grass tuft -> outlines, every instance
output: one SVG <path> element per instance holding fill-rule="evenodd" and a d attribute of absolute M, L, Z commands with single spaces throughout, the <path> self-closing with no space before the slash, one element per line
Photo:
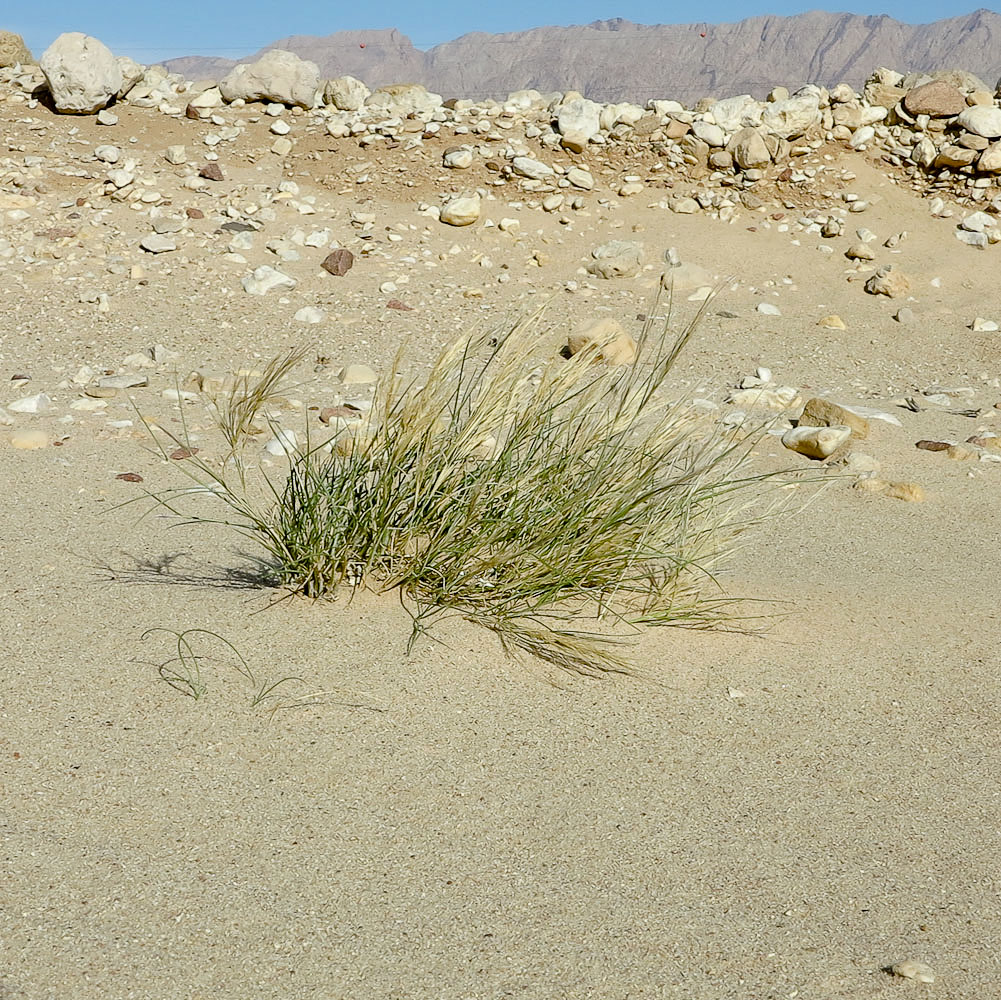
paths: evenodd
<path fill-rule="evenodd" d="M 444 615 L 458 614 L 497 633 L 507 649 L 519 649 L 583 674 L 629 670 L 624 644 L 644 626 L 680 625 L 702 627 L 739 618 L 734 601 L 721 593 L 713 574 L 744 533 L 762 518 L 755 505 L 763 478 L 745 472 L 751 438 L 736 436 L 665 396 L 664 381 L 702 317 L 705 306 L 676 337 L 653 329 L 656 302 L 638 340 L 637 363 L 614 370 L 594 363 L 599 349 L 582 351 L 568 360 L 555 355 L 539 335 L 539 312 L 505 329 L 465 335 L 441 353 L 421 385 L 398 378 L 399 361 L 378 386 L 368 419 L 335 427 L 329 438 L 296 451 L 285 482 L 248 483 L 241 452 L 265 403 L 303 357 L 298 351 L 273 360 L 260 380 L 240 383 L 215 415 L 232 460 L 217 468 L 195 457 L 183 463 L 199 492 L 223 501 L 225 517 L 189 516 L 190 521 L 228 523 L 264 547 L 277 585 L 312 598 L 331 597 L 344 586 L 400 591 L 412 615 L 415 638 Z M 155 499 L 176 513 L 189 488 L 156 494 Z"/>

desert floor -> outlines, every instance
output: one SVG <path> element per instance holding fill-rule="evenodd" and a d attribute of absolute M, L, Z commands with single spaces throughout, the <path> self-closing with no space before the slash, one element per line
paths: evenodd
<path fill-rule="evenodd" d="M 219 156 L 234 179 L 271 187 L 289 176 L 318 197 L 316 216 L 284 212 L 256 236 L 244 267 L 222 259 L 229 238 L 209 206 L 179 252 L 150 257 L 136 247 L 150 220 L 120 204 L 91 227 L 92 207 L 72 205 L 87 180 L 56 175 L 32 219 L 1 234 L 45 263 L 4 262 L 1 363 L 5 402 L 44 391 L 55 408 L 1 429 L 3 682 L 0 686 L 0 995 L 6 1000 L 145 998 L 747 998 L 989 997 L 1001 989 L 1001 786 L 997 556 L 1001 548 L 1000 467 L 914 448 L 920 438 L 955 442 L 1001 429 L 1001 339 L 967 328 L 976 315 L 1000 320 L 998 245 L 980 252 L 953 239 L 957 218 L 932 218 L 926 200 L 895 184 L 865 155 L 831 147 L 831 165 L 857 175 L 835 186 L 871 201 L 832 242 L 796 224 L 806 208 L 741 214 L 734 223 L 650 208 L 651 197 L 592 196 L 568 226 L 501 189 L 484 216 L 519 215 L 521 234 L 447 227 L 415 211 L 457 181 L 427 161 L 320 139 L 283 172 L 262 122 Z M 747 542 L 724 574 L 728 593 L 763 599 L 770 626 L 761 634 L 659 630 L 636 643 L 637 676 L 585 679 L 505 656 L 493 636 L 456 620 L 405 652 L 410 620 L 394 598 L 362 594 L 330 604 L 287 599 L 253 584 L 250 545 L 223 527 L 189 527 L 122 502 L 184 479 L 153 452 L 132 406 L 169 422 L 178 412 L 161 394 L 193 370 L 228 373 L 300 343 L 314 343 L 319 362 L 290 394 L 313 406 L 349 398 L 334 376 L 348 362 L 385 370 L 404 341 L 416 366 L 461 330 L 551 300 L 545 328 L 557 347 L 575 321 L 611 314 L 633 330 L 650 303 L 667 247 L 727 281 L 675 372 L 678 394 L 722 400 L 739 379 L 766 365 L 779 383 L 894 414 L 857 447 L 882 463 L 884 477 L 921 484 L 926 500 L 913 504 L 853 489 L 852 480 L 825 473 Z M 125 108 L 114 130 L 33 111 L 46 128 L 32 131 L 21 108 L 0 104 L 9 157 L 90 154 L 92 144 L 114 141 L 152 162 L 169 143 L 194 143 L 198 124 Z M 260 679 L 303 678 L 283 699 L 252 708 L 250 684 L 223 661 L 206 666 L 207 696 L 186 699 L 157 676 L 170 644 L 151 628 L 208 628 L 234 643 Z M 328 228 L 357 258 L 343 278 L 319 271 L 325 251 L 302 249 L 296 290 L 254 299 L 238 283 L 250 267 L 275 260 L 263 244 L 298 227 Z M 106 411 L 74 411 L 76 370 L 122 371 L 122 359 L 161 343 L 171 354 L 143 387 L 109 400 Z M 878 263 L 893 263 L 912 279 L 910 300 L 868 296 L 843 253 L 858 224 L 873 230 Z M 643 241 L 649 265 L 638 277 L 603 282 L 577 273 L 592 247 L 614 237 Z M 884 967 L 908 957 L 930 964 L 938 977 L 932 987 L 890 976 Z M 55 225 L 88 230 L 55 259 L 33 233 Z M 803 470 L 812 464 L 769 437 L 754 461 Z M 965 391 L 915 413 L 895 402 L 935 386 Z M 48 447 L 21 451 L 6 440 L 30 428 L 45 431 Z M 375 238 L 363 243 L 349 211 L 375 212 Z M 322 305 L 327 321 L 310 327 L 291 318 L 302 305 Z M 106 313 L 80 292 L 89 287 L 110 296 Z M 365 160 L 372 181 L 341 181 Z M 387 298 L 401 298 L 413 311 L 385 310 Z M 892 319 L 904 304 L 915 313 L 910 325 Z M 759 301 L 776 303 L 781 316 L 758 314 Z M 679 322 L 698 306 L 680 295 Z M 816 326 L 835 312 L 846 330 Z M 893 255 L 882 240 L 908 232 Z M 205 421 L 189 406 L 196 436 Z"/>

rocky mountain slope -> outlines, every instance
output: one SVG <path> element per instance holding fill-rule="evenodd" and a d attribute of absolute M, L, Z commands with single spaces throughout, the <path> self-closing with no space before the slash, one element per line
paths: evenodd
<path fill-rule="evenodd" d="M 324 76 L 354 75 L 372 87 L 401 82 L 419 82 L 447 97 L 499 98 L 516 89 L 565 90 L 572 87 L 601 102 L 668 97 L 690 104 L 703 96 L 747 92 L 761 98 L 775 84 L 798 86 L 809 82 L 830 86 L 843 81 L 857 87 L 875 65 L 904 66 L 923 71 L 961 66 L 992 82 L 1001 74 L 1001 15 L 983 10 L 923 25 L 904 24 L 889 17 L 815 11 L 790 17 L 762 16 L 730 24 L 639 25 L 618 18 L 582 26 L 548 27 L 503 34 L 472 33 L 422 52 L 397 30 L 339 32 L 323 37 L 302 35 L 281 39 L 266 48 L 288 49 L 318 64 Z M 221 77 L 234 62 L 216 58 L 190 57 L 170 61 L 169 68 L 190 78 Z"/>

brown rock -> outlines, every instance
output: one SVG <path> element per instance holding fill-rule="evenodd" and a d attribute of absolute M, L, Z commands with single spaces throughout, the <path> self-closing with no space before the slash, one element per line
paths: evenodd
<path fill-rule="evenodd" d="M 828 400 L 815 397 L 808 400 L 798 421 L 798 426 L 846 426 L 850 428 L 853 438 L 860 439 L 868 437 L 870 429 L 869 421 L 846 408 Z"/>
<path fill-rule="evenodd" d="M 910 291 L 910 283 L 906 276 L 899 272 L 893 270 L 890 265 L 875 272 L 866 282 L 864 286 L 866 292 L 873 295 L 883 295 L 892 298 L 905 296 Z"/>
<path fill-rule="evenodd" d="M 221 168 L 218 163 L 213 161 L 208 163 L 199 170 L 199 176 L 205 179 L 213 181 L 220 182 L 225 179 Z"/>
<path fill-rule="evenodd" d="M 386 308 L 401 311 L 413 311 L 413 307 L 410 306 L 395 298 L 387 301 Z"/>
<path fill-rule="evenodd" d="M 915 447 L 919 449 L 934 452 L 946 451 L 952 446 L 947 442 L 937 441 L 933 440 L 923 439 L 916 442 Z"/>
<path fill-rule="evenodd" d="M 204 212 L 201 209 L 189 207 L 184 210 L 189 219 L 198 220 L 205 218 Z"/>
<path fill-rule="evenodd" d="M 340 248 L 333 251 L 325 258 L 321 264 L 322 269 L 335 276 L 343 276 L 350 270 L 354 262 L 354 255 L 348 250 Z"/>
<path fill-rule="evenodd" d="M 957 88 L 942 80 L 936 80 L 909 90 L 902 100 L 906 111 L 913 116 L 920 115 L 927 115 L 934 118 L 952 117 L 957 115 L 967 107 L 965 97 Z"/>

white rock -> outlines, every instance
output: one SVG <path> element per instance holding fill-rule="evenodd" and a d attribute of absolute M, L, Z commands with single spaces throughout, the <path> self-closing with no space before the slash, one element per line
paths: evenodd
<path fill-rule="evenodd" d="M 12 412 L 30 414 L 43 414 L 54 410 L 54 403 L 46 393 L 40 393 L 32 396 L 23 397 L 6 404 L 6 408 Z"/>
<path fill-rule="evenodd" d="M 710 110 L 713 121 L 728 133 L 735 132 L 743 127 L 753 127 L 761 122 L 764 106 L 749 95 L 744 94 L 714 102 Z"/>
<path fill-rule="evenodd" d="M 222 98 L 229 102 L 239 99 L 246 101 L 274 101 L 308 108 L 312 108 L 320 80 L 319 70 L 315 63 L 303 59 L 288 50 L 270 50 L 254 63 L 237 65 L 218 85 Z"/>
<path fill-rule="evenodd" d="M 791 139 L 802 135 L 817 127 L 820 123 L 821 117 L 818 97 L 811 93 L 795 95 L 785 100 L 781 100 L 768 104 L 762 113 L 761 124 L 771 134 L 787 139 Z"/>
<path fill-rule="evenodd" d="M 114 164 L 118 162 L 121 156 L 121 151 L 117 146 L 104 144 L 95 148 L 94 154 L 96 159 L 109 164 Z"/>
<path fill-rule="evenodd" d="M 780 316 L 781 312 L 779 308 L 773 304 L 765 302 L 762 302 L 757 305 L 756 310 L 759 314 L 774 316 Z"/>
<path fill-rule="evenodd" d="M 281 136 L 287 135 L 291 130 L 289 123 L 283 120 L 275 120 L 270 127 L 270 133 Z"/>
<path fill-rule="evenodd" d="M 326 314 L 323 310 L 316 307 L 307 306 L 299 309 L 294 315 L 294 319 L 299 322 L 311 324 L 317 324 L 322 322 L 326 319 Z"/>
<path fill-rule="evenodd" d="M 61 112 L 92 114 L 105 107 L 117 94 L 123 83 L 121 70 L 112 52 L 98 40 L 79 32 L 60 34 L 40 58 L 39 65 L 53 98 L 56 109 Z"/>
<path fill-rule="evenodd" d="M 364 107 L 366 99 L 370 96 L 371 91 L 363 82 L 351 76 L 343 76 L 326 81 L 323 91 L 323 100 L 325 104 L 332 105 L 342 111 L 357 111 Z"/>
<path fill-rule="evenodd" d="M 990 139 L 995 139 L 1001 137 L 1001 108 L 991 105 L 977 105 L 965 109 L 955 120 L 956 125 L 976 135 Z"/>
<path fill-rule="evenodd" d="M 479 219 L 481 208 L 481 202 L 478 194 L 460 195 L 453 198 L 442 207 L 439 216 L 441 222 L 453 226 L 467 226 L 473 224 Z"/>
<path fill-rule="evenodd" d="M 638 273 L 642 264 L 642 246 L 636 242 L 613 240 L 599 246 L 590 252 L 592 259 L 587 265 L 587 271 L 601 278 L 630 277 Z"/>
<path fill-rule="evenodd" d="M 282 428 L 277 430 L 276 435 L 263 446 L 263 451 L 267 454 L 277 457 L 291 457 L 297 452 L 297 437 L 293 429 Z"/>
<path fill-rule="evenodd" d="M 572 151 L 581 152 L 600 130 L 600 119 L 601 105 L 584 98 L 576 98 L 562 105 L 557 114 L 557 128 L 561 137 L 561 144 Z"/>
<path fill-rule="evenodd" d="M 555 173 L 551 166 L 528 156 L 517 156 L 512 159 L 511 164 L 512 171 L 519 176 L 534 180 L 545 180 L 553 177 Z"/>
<path fill-rule="evenodd" d="M 851 437 L 851 429 L 845 426 L 816 427 L 802 426 L 787 430 L 781 437 L 782 444 L 788 449 L 815 459 L 824 459 L 831 455 Z"/>
<path fill-rule="evenodd" d="M 924 963 L 913 959 L 908 959 L 891 965 L 892 972 L 897 976 L 928 984 L 935 983 L 935 975 L 931 967 Z"/>
<path fill-rule="evenodd" d="M 181 165 L 185 163 L 187 158 L 186 153 L 186 147 L 182 144 L 175 144 L 167 147 L 165 154 L 165 158 L 167 162 L 173 165 Z"/>
<path fill-rule="evenodd" d="M 290 290 L 296 288 L 297 280 L 269 266 L 265 265 L 256 269 L 249 275 L 244 276 L 241 283 L 245 291 L 250 295 L 263 296 L 274 289 Z"/>
<path fill-rule="evenodd" d="M 118 116 L 105 108 L 97 113 L 97 123 L 104 126 L 114 126 L 118 124 L 119 120 Z"/>
<path fill-rule="evenodd" d="M 474 157 L 471 150 L 464 148 L 458 148 L 446 151 L 443 156 L 443 166 L 452 169 L 467 169 L 472 165 Z"/>
<path fill-rule="evenodd" d="M 970 329 L 976 332 L 998 332 L 999 328 L 998 322 L 977 316 L 970 324 Z"/>
<path fill-rule="evenodd" d="M 144 237 L 140 244 L 141 249 L 153 254 L 159 254 L 174 251 L 178 248 L 175 241 L 164 235 L 154 233 Z"/>
<path fill-rule="evenodd" d="M 566 180 L 573 186 L 582 190 L 592 190 L 594 186 L 594 180 L 592 174 L 587 170 L 578 166 L 574 166 L 567 171 Z"/>

